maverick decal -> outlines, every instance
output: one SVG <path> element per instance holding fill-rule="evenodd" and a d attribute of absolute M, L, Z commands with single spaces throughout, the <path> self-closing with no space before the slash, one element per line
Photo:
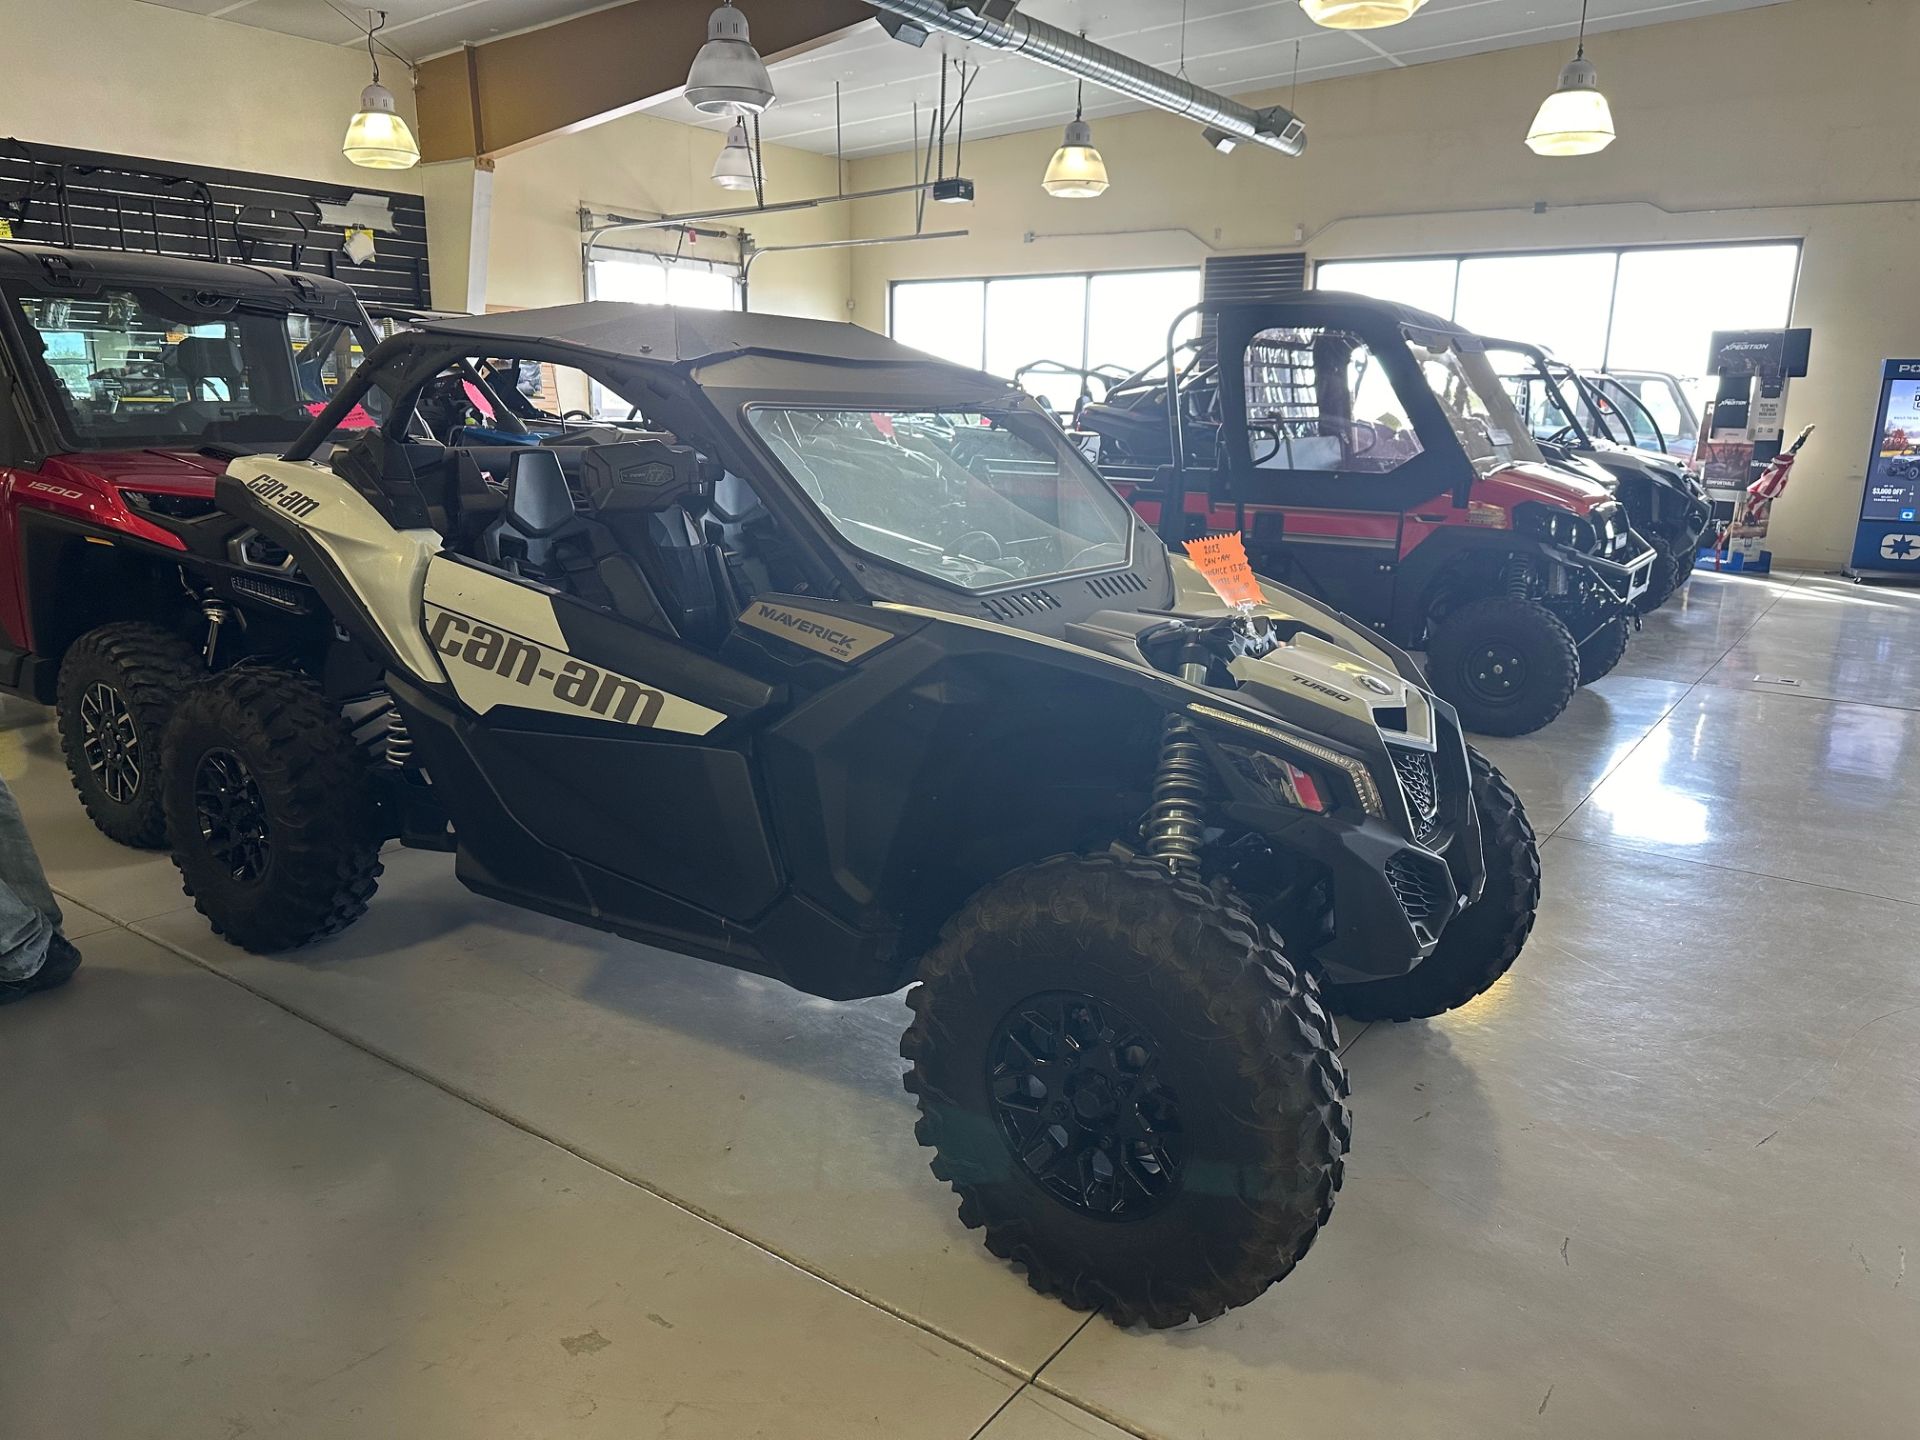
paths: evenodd
<path fill-rule="evenodd" d="M 796 644 L 843 662 L 850 662 L 893 639 L 891 632 L 818 613 L 791 609 L 780 605 L 762 601 L 753 603 L 739 618 L 741 623 L 782 637 Z"/>
<path fill-rule="evenodd" d="M 619 676 L 471 617 L 428 606 L 428 638 L 438 653 L 531 690 L 536 689 L 578 711 L 621 723 L 651 726 L 663 707 L 665 695 L 628 677 Z"/>
<path fill-rule="evenodd" d="M 320 506 L 320 500 L 292 487 L 285 482 L 265 473 L 246 480 L 245 485 L 250 492 L 296 519 L 304 519 L 314 513 Z"/>

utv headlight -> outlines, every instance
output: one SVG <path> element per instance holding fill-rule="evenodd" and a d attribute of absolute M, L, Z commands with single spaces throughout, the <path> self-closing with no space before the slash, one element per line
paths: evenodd
<path fill-rule="evenodd" d="M 1276 777 L 1284 773 L 1295 797 L 1286 802 L 1304 809 L 1328 809 L 1326 788 L 1314 777 L 1317 769 L 1321 774 L 1337 772 L 1345 777 L 1365 813 L 1382 818 L 1385 812 L 1380 793 L 1370 771 L 1360 760 L 1281 729 L 1236 713 L 1205 704 L 1188 705 L 1187 714 L 1200 721 L 1229 727 L 1261 737 L 1269 748 L 1287 753 L 1279 756 L 1261 753 L 1262 772 L 1254 778 L 1272 791 L 1279 782 Z M 1306 805 L 1295 771 L 1312 783 L 1311 793 L 1323 802 L 1319 807 Z M 1276 793 L 1288 794 L 1284 784 Z"/>
<path fill-rule="evenodd" d="M 1324 814 L 1332 808 L 1325 783 L 1309 769 L 1273 752 L 1222 743 L 1220 748 L 1242 775 L 1278 805 Z"/>
<path fill-rule="evenodd" d="M 1522 528 L 1536 538 L 1551 544 L 1587 554 L 1595 548 L 1596 532 L 1594 526 L 1585 519 L 1568 511 L 1546 507 L 1529 506 L 1523 513 Z"/>

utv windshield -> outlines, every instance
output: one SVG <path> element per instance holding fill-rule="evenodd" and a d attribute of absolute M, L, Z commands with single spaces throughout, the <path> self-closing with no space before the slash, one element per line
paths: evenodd
<path fill-rule="evenodd" d="M 61 430 L 82 449 L 193 448 L 213 442 L 277 448 L 298 438 L 374 342 L 359 326 L 294 312 L 239 307 L 220 317 L 182 306 L 157 289 L 132 286 L 77 298 L 18 292 L 9 298 L 22 318 L 25 340 L 44 368 L 43 381 L 60 413 Z M 370 426 L 373 417 L 356 410 L 342 428 Z"/>
<path fill-rule="evenodd" d="M 1482 474 L 1512 463 L 1543 461 L 1544 455 L 1523 421 L 1489 355 L 1483 348 L 1465 347 L 1446 337 L 1423 332 L 1409 335 L 1410 346 L 1428 384 L 1440 404 L 1469 459 Z"/>
<path fill-rule="evenodd" d="M 1046 417 L 1031 412 L 855 410 L 751 406 L 748 423 L 842 537 L 877 558 L 971 591 L 1121 565 L 1129 560 L 1130 513 Z"/>

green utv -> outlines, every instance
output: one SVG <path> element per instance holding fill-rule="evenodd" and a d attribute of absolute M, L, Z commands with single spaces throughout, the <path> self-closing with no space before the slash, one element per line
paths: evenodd
<path fill-rule="evenodd" d="M 368 908 L 386 840 L 454 851 L 459 879 L 478 893 L 848 1000 L 911 988 L 903 1053 L 934 1170 L 960 1194 L 960 1216 L 1039 1290 L 1129 1324 L 1172 1325 L 1248 1302 L 1295 1266 L 1330 1213 L 1349 1137 L 1346 1082 L 1325 1003 L 1359 1017 L 1429 1016 L 1473 999 L 1513 963 L 1534 920 L 1539 863 L 1521 806 L 1406 657 L 1345 619 L 1276 586 L 1265 604 L 1231 608 L 1094 473 L 1053 419 L 1013 387 L 844 324 L 597 303 L 501 316 L 432 320 L 381 345 L 284 459 L 237 459 L 217 484 L 224 522 L 284 546 L 319 618 L 305 644 L 209 680 L 181 703 L 165 738 L 163 792 L 177 863 L 200 911 L 237 945 L 278 952 L 339 932 Z M 584 371 L 626 421 L 528 429 L 487 387 L 537 361 Z M 416 408 L 451 377 L 472 387 L 490 426 L 429 432 Z M 340 416 L 357 405 L 380 423 L 318 459 Z"/>

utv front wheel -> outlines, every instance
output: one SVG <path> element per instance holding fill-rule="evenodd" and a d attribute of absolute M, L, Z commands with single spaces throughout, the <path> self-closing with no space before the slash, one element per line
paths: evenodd
<path fill-rule="evenodd" d="M 90 819 L 102 833 L 121 844 L 143 848 L 160 848 L 166 840 L 159 771 L 163 733 L 178 700 L 206 671 L 199 655 L 186 641 L 157 625 L 131 622 L 104 625 L 80 637 L 63 656 L 57 682 L 56 713 L 62 749 L 72 782 Z"/>
<path fill-rule="evenodd" d="M 1617 615 L 1603 624 L 1578 646 L 1580 667 L 1579 680 L 1582 685 L 1592 684 L 1613 671 L 1624 657 L 1630 639 L 1630 623 L 1627 615 Z"/>
<path fill-rule="evenodd" d="M 284 951 L 339 933 L 362 915 L 377 885 L 381 832 L 368 767 L 339 713 L 305 677 L 293 672 L 246 668 L 228 672 L 190 691 L 178 705 L 164 745 L 164 801 L 174 860 L 189 895 L 216 932 L 257 954 Z"/>
<path fill-rule="evenodd" d="M 1559 618 L 1535 600 L 1495 596 L 1472 601 L 1449 612 L 1430 627 L 1427 668 L 1436 691 L 1456 707 L 1466 728 L 1483 734 L 1509 736 L 1531 733 L 1551 722 L 1564 710 L 1580 681 L 1580 656 L 1573 637 Z"/>
<path fill-rule="evenodd" d="M 1448 923 L 1435 950 L 1410 973 L 1387 980 L 1326 986 L 1327 1003 L 1335 1012 L 1358 1020 L 1403 1020 L 1436 1016 L 1464 1005 L 1492 987 L 1514 965 L 1533 926 L 1540 894 L 1540 866 L 1536 839 L 1518 796 L 1485 757 L 1469 746 L 1472 795 L 1479 823 L 1487 876 L 1480 899 Z"/>
<path fill-rule="evenodd" d="M 960 1195 L 960 1217 L 996 1255 L 1024 1266 L 1029 1285 L 1080 1310 L 1102 1305 L 1117 1324 L 1171 1326 L 1246 1303 L 1294 1269 L 1330 1213 L 1351 1131 L 1336 1036 L 1311 979 L 1283 958 L 1277 937 L 1229 898 L 1146 860 L 1062 856 L 1012 872 L 980 892 L 946 927 L 907 998 L 915 1017 L 902 1042 L 907 1088 L 919 1098 L 918 1138 L 936 1151 L 931 1169 Z"/>
<path fill-rule="evenodd" d="M 1646 537 L 1648 545 L 1655 553 L 1648 587 L 1634 603 L 1634 612 L 1643 615 L 1651 613 L 1661 607 L 1672 595 L 1681 583 L 1683 577 L 1671 542 L 1663 535 L 1654 532 Z"/>

